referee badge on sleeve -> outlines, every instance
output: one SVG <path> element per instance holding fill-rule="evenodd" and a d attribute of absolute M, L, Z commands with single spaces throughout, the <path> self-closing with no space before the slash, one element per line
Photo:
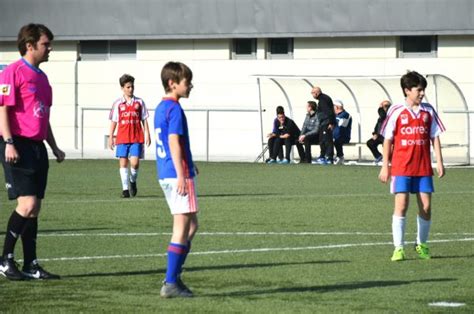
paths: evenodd
<path fill-rule="evenodd" d="M 7 96 L 9 96 L 10 95 L 11 85 L 9 84 L 0 84 L 0 95 Z"/>

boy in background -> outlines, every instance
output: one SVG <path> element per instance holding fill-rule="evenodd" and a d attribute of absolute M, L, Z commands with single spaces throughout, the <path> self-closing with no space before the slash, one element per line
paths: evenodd
<path fill-rule="evenodd" d="M 435 110 L 430 104 L 422 102 L 427 84 L 426 79 L 417 72 L 411 71 L 401 77 L 401 87 L 405 97 L 405 104 L 391 106 L 381 132 L 384 137 L 383 152 L 383 164 L 379 176 L 381 182 L 386 183 L 391 177 L 391 191 L 395 196 L 394 213 L 392 219 L 392 232 L 395 249 L 392 256 L 391 261 L 401 261 L 406 259 L 404 248 L 404 237 L 406 221 L 406 214 L 409 202 L 409 193 L 416 194 L 419 210 L 417 218 L 417 235 L 415 249 L 420 259 L 430 259 L 431 257 L 427 243 L 431 222 L 431 195 L 434 191 L 433 182 L 433 170 L 431 164 L 430 143 L 432 143 L 437 163 L 437 169 L 438 177 L 443 177 L 445 172 L 439 136 L 445 129 Z"/>
<path fill-rule="evenodd" d="M 144 141 L 148 147 L 151 141 L 147 119 L 149 115 L 144 102 L 141 98 L 134 96 L 134 77 L 125 73 L 120 77 L 119 81 L 123 94 L 123 96 L 116 100 L 113 104 L 109 117 L 111 121 L 109 132 L 108 145 L 112 151 L 116 145 L 116 155 L 119 159 L 120 174 L 122 185 L 122 197 L 127 198 L 136 196 L 137 192 L 137 181 L 139 166 L 139 160 L 144 158 Z M 114 142 L 114 132 L 118 125 L 117 135 Z M 128 168 L 129 159 L 130 157 L 130 180 Z"/>
<path fill-rule="evenodd" d="M 198 210 L 197 197 L 194 178 L 197 172 L 191 154 L 187 120 L 184 112 L 179 102 L 180 98 L 188 98 L 192 87 L 192 72 L 185 64 L 177 62 L 168 62 L 163 68 L 161 74 L 162 82 L 166 95 L 155 109 L 154 127 L 155 131 L 157 170 L 158 179 L 173 218 L 173 231 L 167 252 L 167 264 L 166 277 L 160 292 L 160 296 L 165 298 L 180 297 L 192 297 L 193 293 L 181 280 L 182 267 L 190 250 L 192 240 L 197 230 L 198 225 L 197 216 Z"/>

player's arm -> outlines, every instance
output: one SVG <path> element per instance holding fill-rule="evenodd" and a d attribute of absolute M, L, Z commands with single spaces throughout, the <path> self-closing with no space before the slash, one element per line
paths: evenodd
<path fill-rule="evenodd" d="M 0 107 L 0 130 L 4 140 L 11 138 L 12 138 L 8 116 L 8 106 L 4 105 L 3 105 L 1 106 Z M 8 144 L 7 143 L 5 150 L 5 161 L 8 162 L 16 162 L 20 157 L 14 145 Z"/>
<path fill-rule="evenodd" d="M 48 121 L 48 125 L 47 136 L 46 140 L 49 146 L 51 147 L 52 151 L 56 158 L 57 162 L 62 162 L 65 158 L 65 154 L 62 150 L 58 148 L 50 123 Z"/>
<path fill-rule="evenodd" d="M 185 181 L 185 177 L 183 165 L 183 154 L 182 149 L 180 143 L 180 136 L 177 134 L 169 134 L 168 138 L 170 151 L 173 163 L 177 176 L 177 193 L 180 195 L 187 195 L 187 190 Z"/>
<path fill-rule="evenodd" d="M 383 145 L 383 164 L 379 174 L 379 180 L 383 183 L 387 183 L 390 177 L 390 163 L 392 155 L 392 139 L 385 139 Z"/>
<path fill-rule="evenodd" d="M 148 119 L 146 119 L 142 121 L 144 130 L 145 138 L 145 142 L 146 146 L 150 146 L 151 142 L 151 139 L 149 130 L 149 126 L 147 120 Z"/>
<path fill-rule="evenodd" d="M 111 121 L 111 123 L 109 129 L 108 143 L 108 147 L 112 150 L 113 150 L 115 145 L 114 140 L 114 135 L 117 124 L 117 122 Z"/>
<path fill-rule="evenodd" d="M 441 178 L 445 175 L 445 171 L 443 159 L 442 154 L 441 145 L 440 141 L 439 136 L 438 136 L 433 139 L 432 140 L 433 147 L 435 155 L 437 162 L 437 169 L 438 177 Z"/>

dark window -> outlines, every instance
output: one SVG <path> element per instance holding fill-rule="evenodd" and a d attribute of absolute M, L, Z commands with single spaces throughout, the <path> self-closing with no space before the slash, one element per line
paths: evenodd
<path fill-rule="evenodd" d="M 123 40 L 125 41 L 110 41 L 110 54 L 111 58 L 135 58 L 136 54 L 137 46 L 136 41 L 132 40 L 126 40 L 128 41 Z"/>
<path fill-rule="evenodd" d="M 244 58 L 255 58 L 256 56 L 256 39 L 235 39 L 233 42 L 233 58 L 235 59 Z"/>
<path fill-rule="evenodd" d="M 278 58 L 292 58 L 293 54 L 293 38 L 274 38 L 268 40 L 268 45 L 267 58 L 271 59 Z"/>
<path fill-rule="evenodd" d="M 437 36 L 401 36 L 400 39 L 400 57 L 436 57 L 437 51 Z"/>
<path fill-rule="evenodd" d="M 133 40 L 121 40 L 113 41 L 96 40 L 92 41 L 80 41 L 80 60 L 98 60 L 121 59 L 136 59 L 137 42 Z"/>
<path fill-rule="evenodd" d="M 80 52 L 81 60 L 104 60 L 108 59 L 108 42 L 106 41 L 81 41 L 80 44 Z"/>

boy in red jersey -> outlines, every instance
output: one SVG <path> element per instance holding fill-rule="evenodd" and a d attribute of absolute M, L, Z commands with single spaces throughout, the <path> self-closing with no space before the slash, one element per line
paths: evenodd
<path fill-rule="evenodd" d="M 128 198 L 137 194 L 137 180 L 139 165 L 139 159 L 143 158 L 144 154 L 144 149 L 143 144 L 150 145 L 150 134 L 147 120 L 148 114 L 144 101 L 140 98 L 134 96 L 134 77 L 125 73 L 120 77 L 119 82 L 124 95 L 115 101 L 111 110 L 109 118 L 111 121 L 109 133 L 108 144 L 109 148 L 113 151 L 114 146 L 117 145 L 116 155 L 119 159 L 120 174 L 122 185 L 122 198 Z M 114 132 L 118 125 L 117 135 L 114 142 Z M 130 157 L 130 180 L 129 178 L 128 167 Z"/>
<path fill-rule="evenodd" d="M 431 164 L 430 144 L 432 143 L 437 163 L 437 169 L 438 177 L 443 177 L 445 172 L 439 136 L 445 129 L 435 110 L 430 104 L 422 102 L 427 84 L 426 79 L 417 72 L 411 71 L 401 77 L 401 85 L 405 98 L 405 104 L 391 106 L 387 114 L 387 118 L 382 127 L 381 133 L 385 138 L 383 146 L 383 165 L 379 175 L 381 182 L 386 183 L 391 176 L 391 193 L 395 195 L 395 205 L 392 220 L 392 232 L 395 249 L 392 256 L 391 261 L 401 261 L 406 258 L 404 248 L 404 234 L 406 222 L 406 214 L 409 202 L 409 193 L 416 194 L 419 210 L 417 218 L 417 236 L 415 249 L 420 259 L 427 259 L 431 258 L 427 243 L 431 222 L 431 195 L 434 191 L 432 176 L 433 172 Z"/>

